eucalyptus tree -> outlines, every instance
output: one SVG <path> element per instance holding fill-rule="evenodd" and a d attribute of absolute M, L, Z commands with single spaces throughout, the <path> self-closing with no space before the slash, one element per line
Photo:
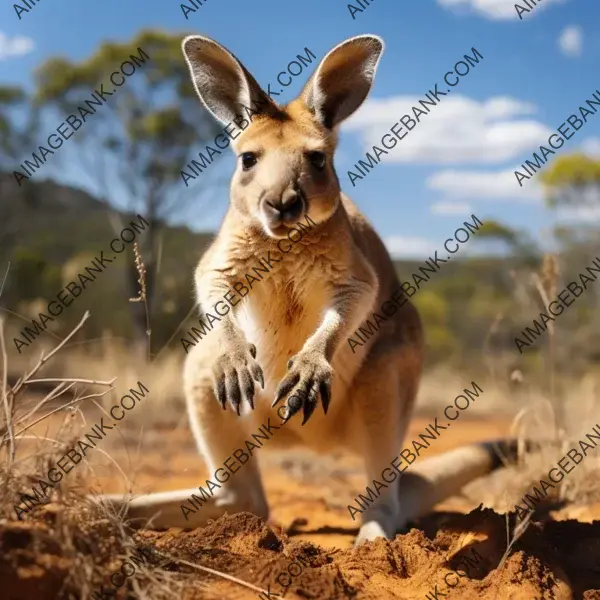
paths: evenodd
<path fill-rule="evenodd" d="M 146 270 L 147 311 L 151 314 L 156 291 L 157 268 L 160 263 L 161 229 L 165 222 L 184 218 L 191 208 L 198 210 L 200 198 L 220 184 L 221 177 L 218 169 L 213 169 L 191 187 L 183 184 L 181 172 L 195 151 L 217 133 L 217 126 L 198 100 L 189 78 L 188 69 L 181 51 L 183 35 L 145 29 L 128 42 L 105 41 L 85 60 L 73 61 L 60 57 L 49 58 L 36 70 L 36 102 L 47 115 L 52 114 L 56 125 L 64 121 L 77 130 L 49 162 L 57 159 L 81 170 L 88 178 L 97 195 L 109 205 L 111 225 L 116 236 L 135 214 L 142 215 L 150 225 L 138 240 Z M 143 303 L 132 304 L 135 336 L 138 342 L 145 340 L 146 316 Z M 134 261 L 130 259 L 127 279 L 130 296 L 138 296 L 138 276 Z"/>

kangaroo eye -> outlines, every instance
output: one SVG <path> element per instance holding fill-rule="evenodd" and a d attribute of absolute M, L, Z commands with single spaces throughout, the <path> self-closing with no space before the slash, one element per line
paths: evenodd
<path fill-rule="evenodd" d="M 319 170 L 323 170 L 325 166 L 326 162 L 326 155 L 322 152 L 314 151 L 309 153 L 308 157 L 311 163 L 315 168 Z"/>
<path fill-rule="evenodd" d="M 252 152 L 246 152 L 241 155 L 243 170 L 248 170 L 256 164 L 257 160 L 256 154 Z"/>

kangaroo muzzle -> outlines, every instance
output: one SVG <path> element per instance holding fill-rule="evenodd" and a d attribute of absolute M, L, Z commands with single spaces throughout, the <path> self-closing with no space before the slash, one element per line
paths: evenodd
<path fill-rule="evenodd" d="M 284 191 L 281 196 L 267 195 L 262 199 L 260 208 L 270 229 L 276 230 L 284 226 L 290 227 L 296 224 L 299 219 L 303 216 L 306 209 L 306 202 L 304 196 L 300 190 L 290 188 Z"/>

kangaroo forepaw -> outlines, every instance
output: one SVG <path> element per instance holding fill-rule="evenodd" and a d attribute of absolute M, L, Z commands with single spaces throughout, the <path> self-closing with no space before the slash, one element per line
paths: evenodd
<path fill-rule="evenodd" d="M 254 381 L 258 382 L 264 390 L 264 379 L 262 369 L 255 360 L 256 354 L 256 346 L 243 342 L 238 342 L 216 359 L 213 368 L 213 385 L 215 394 L 221 406 L 225 411 L 227 400 L 239 417 L 241 400 L 245 400 L 252 409 L 254 409 L 254 398 L 255 394 Z"/>
<path fill-rule="evenodd" d="M 332 367 L 322 353 L 313 351 L 310 352 L 301 352 L 289 360 L 287 374 L 278 387 L 275 400 L 272 404 L 273 407 L 289 394 L 287 414 L 285 418 L 287 419 L 303 409 L 303 426 L 315 411 L 318 401 L 318 397 L 320 393 L 324 414 L 327 414 L 331 395 Z"/>

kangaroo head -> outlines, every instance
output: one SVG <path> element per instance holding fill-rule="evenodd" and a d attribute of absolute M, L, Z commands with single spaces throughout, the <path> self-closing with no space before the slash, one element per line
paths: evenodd
<path fill-rule="evenodd" d="M 278 106 L 261 88 L 255 79 L 234 55 L 215 41 L 201 36 L 188 36 L 183 40 L 182 47 L 197 92 L 203 104 L 220 121 L 227 124 L 243 119 L 251 123 L 232 142 L 232 148 L 239 158 L 231 185 L 231 203 L 245 223 L 259 227 L 268 237 L 281 238 L 305 215 L 317 223 L 324 222 L 334 214 L 340 202 L 340 187 L 333 163 L 333 156 L 337 142 L 337 127 L 361 105 L 368 95 L 383 48 L 382 38 L 370 35 L 360 35 L 349 39 L 338 45 L 325 56 L 297 98 L 285 106 Z"/>

